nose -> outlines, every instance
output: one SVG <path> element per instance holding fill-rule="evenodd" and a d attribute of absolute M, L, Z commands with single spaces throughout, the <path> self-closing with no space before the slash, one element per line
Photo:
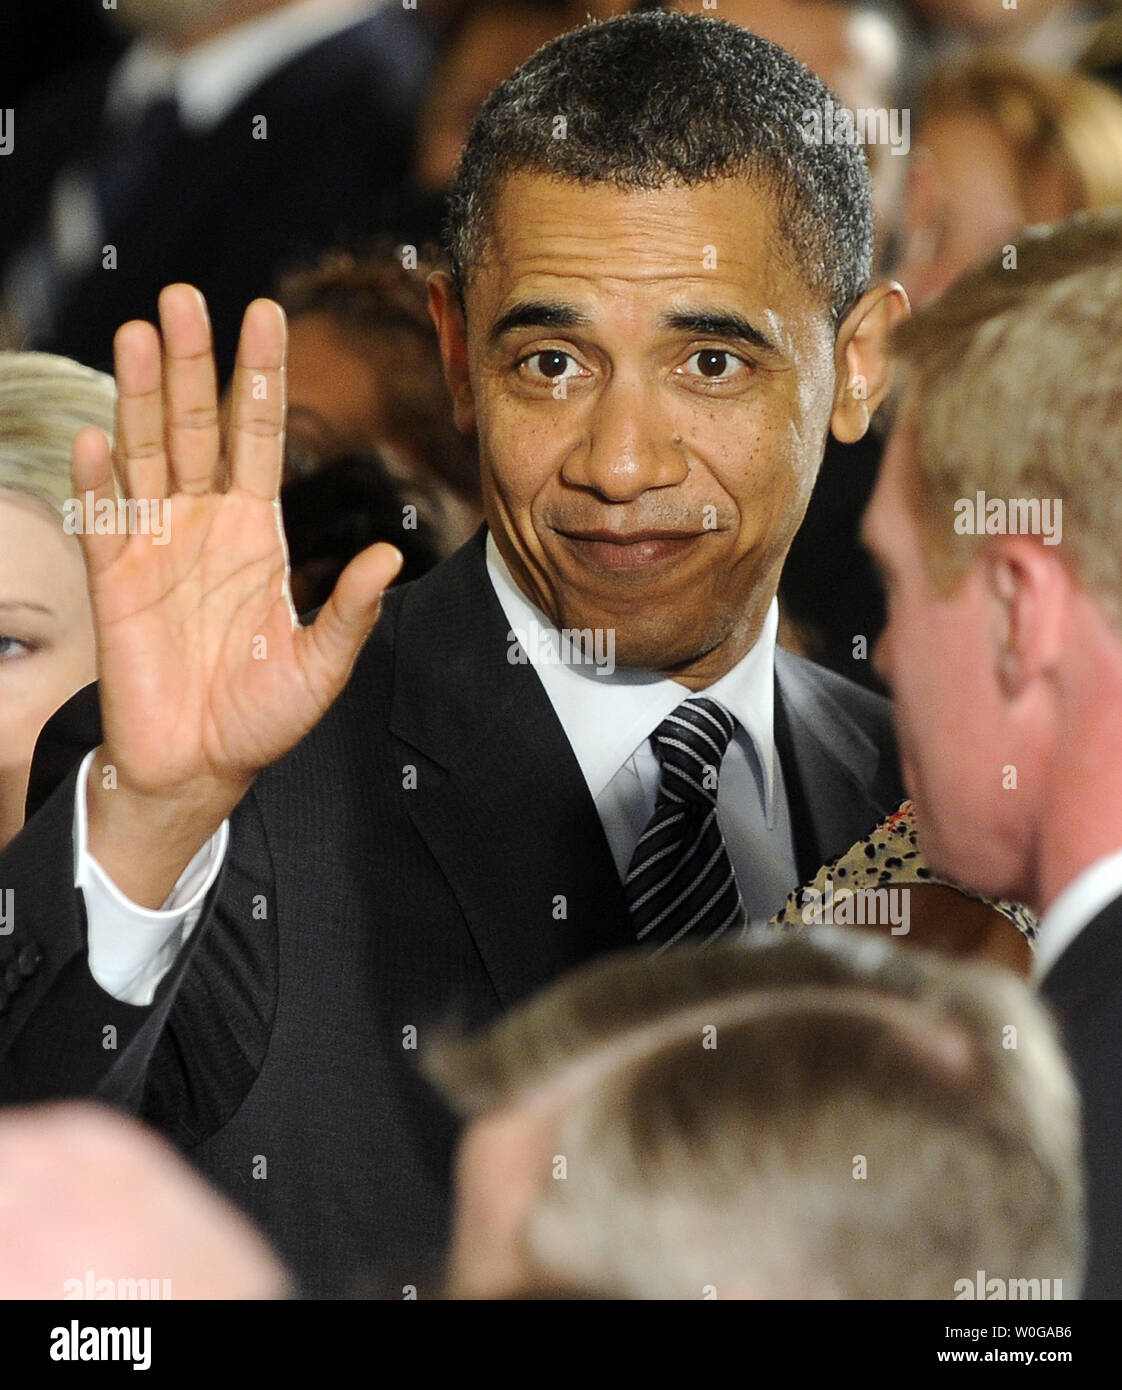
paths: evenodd
<path fill-rule="evenodd" d="M 630 502 L 649 489 L 671 486 L 684 482 L 689 470 L 685 447 L 659 405 L 653 388 L 646 388 L 642 382 L 614 377 L 603 387 L 585 420 L 585 433 L 578 446 L 570 451 L 561 475 L 568 484 L 593 490 L 606 500 L 618 503 Z"/>

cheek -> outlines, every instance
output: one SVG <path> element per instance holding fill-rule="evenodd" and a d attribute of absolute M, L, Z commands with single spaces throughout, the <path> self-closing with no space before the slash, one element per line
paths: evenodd
<path fill-rule="evenodd" d="M 514 510 L 525 510 L 559 473 L 565 456 L 570 414 L 559 402 L 556 410 L 527 410 L 516 405 L 490 403 L 479 408 L 477 422 L 481 467 L 485 486 L 498 495 Z"/>
<path fill-rule="evenodd" d="M 895 598 L 891 604 L 886 625 L 877 648 L 877 663 L 890 687 L 897 736 L 904 762 L 914 777 L 932 761 L 932 754 L 955 717 L 953 691 L 948 689 L 948 670 L 952 670 L 952 658 L 946 649 L 945 638 L 928 605 Z M 919 797 L 919 788 L 911 788 Z"/>
<path fill-rule="evenodd" d="M 9 767 L 30 760 L 38 734 L 47 721 L 70 697 L 96 677 L 95 647 L 92 626 L 87 614 L 87 621 L 52 648 L 21 659 L 0 663 L 0 762 Z"/>
<path fill-rule="evenodd" d="M 0 663 L 0 767 L 19 768 L 30 762 L 37 736 L 46 720 L 78 687 L 71 684 L 64 653 L 54 650 Z"/>
<path fill-rule="evenodd" d="M 731 499 L 741 519 L 741 542 L 744 549 L 754 548 L 763 542 L 788 543 L 802 519 L 813 486 L 819 457 L 788 420 L 776 421 L 769 412 L 765 418 L 749 417 L 733 425 L 728 420 L 696 432 L 692 439 L 697 456 L 704 461 L 716 485 Z"/>

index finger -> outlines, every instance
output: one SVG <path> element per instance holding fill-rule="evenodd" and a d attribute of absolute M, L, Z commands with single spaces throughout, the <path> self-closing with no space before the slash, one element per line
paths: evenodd
<path fill-rule="evenodd" d="M 284 375 L 287 332 L 284 311 L 273 300 L 257 299 L 247 309 L 243 319 L 232 386 L 229 452 L 231 484 L 267 501 L 277 498 L 282 471 L 286 405 Z"/>

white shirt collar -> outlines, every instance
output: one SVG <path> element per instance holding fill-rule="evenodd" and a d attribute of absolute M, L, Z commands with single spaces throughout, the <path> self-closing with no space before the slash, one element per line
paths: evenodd
<path fill-rule="evenodd" d="M 217 126 L 239 101 L 298 53 L 378 9 L 367 0 L 300 0 L 294 3 L 249 20 L 178 56 L 152 40 L 141 38 L 130 46 L 111 75 L 105 111 L 109 119 L 121 119 L 162 97 L 175 94 L 184 127 L 201 132 Z"/>
<path fill-rule="evenodd" d="M 1034 977 L 1038 980 L 1043 978 L 1071 943 L 1102 909 L 1122 894 L 1122 848 L 1099 859 L 1071 881 L 1057 897 L 1041 918 L 1038 928 L 1033 967 Z"/>
<path fill-rule="evenodd" d="M 519 661 L 521 648 L 538 675 L 567 736 L 594 800 L 672 710 L 692 694 L 683 685 L 658 673 L 614 666 L 614 634 L 600 634 L 600 643 L 582 648 L 593 660 L 581 663 L 571 659 L 581 651 L 568 643 L 569 660 L 561 661 L 562 637 L 549 618 L 520 591 L 489 532 L 486 545 L 487 572 L 508 621 L 508 660 Z M 703 692 L 732 713 L 751 740 L 764 773 L 765 812 L 768 824 L 773 824 L 776 787 L 774 729 L 774 653 L 778 623 L 778 603 L 773 599 L 757 642 L 738 664 Z"/>

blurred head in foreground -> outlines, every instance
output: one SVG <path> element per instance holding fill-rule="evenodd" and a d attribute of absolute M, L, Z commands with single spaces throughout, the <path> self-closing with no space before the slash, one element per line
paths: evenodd
<path fill-rule="evenodd" d="M 32 753 L 42 725 L 71 695 L 95 678 L 95 642 L 82 553 L 77 536 L 65 530 L 65 509 L 73 494 L 70 463 L 72 439 L 84 426 L 98 426 L 112 439 L 116 390 L 112 378 L 50 353 L 0 353 L 0 849 L 20 830 Z"/>
<path fill-rule="evenodd" d="M 1122 581 L 1117 552 L 1122 531 L 1122 208 L 1084 215 L 1018 236 L 1015 260 L 996 254 L 899 329 L 895 339 L 903 372 L 901 409 L 862 530 L 886 580 L 888 620 L 874 657 L 892 691 L 903 774 L 932 867 L 980 892 L 1046 909 L 1077 874 L 1122 843 L 1117 784 L 1122 755 Z"/>
<path fill-rule="evenodd" d="M 275 1253 L 243 1214 L 207 1184 L 165 1141 L 130 1117 L 87 1101 L 5 1108 L 0 1114 L 0 1299 L 216 1299 L 281 1297 L 290 1290 L 289 1278 Z"/>
<path fill-rule="evenodd" d="M 454 1296 L 500 1297 L 538 1287 L 587 1288 L 626 1298 L 954 1298 L 984 1270 L 988 1280 L 1060 1280 L 1065 1299 L 1077 1295 L 1082 1242 L 1076 1106 L 1069 1077 L 1045 1016 L 1024 988 L 1004 971 L 958 966 L 861 936 L 822 929 L 794 938 L 760 937 L 754 945 L 611 959 L 576 972 L 477 1038 L 429 1052 L 428 1071 L 471 1122 L 461 1146 L 449 1281 Z"/>

